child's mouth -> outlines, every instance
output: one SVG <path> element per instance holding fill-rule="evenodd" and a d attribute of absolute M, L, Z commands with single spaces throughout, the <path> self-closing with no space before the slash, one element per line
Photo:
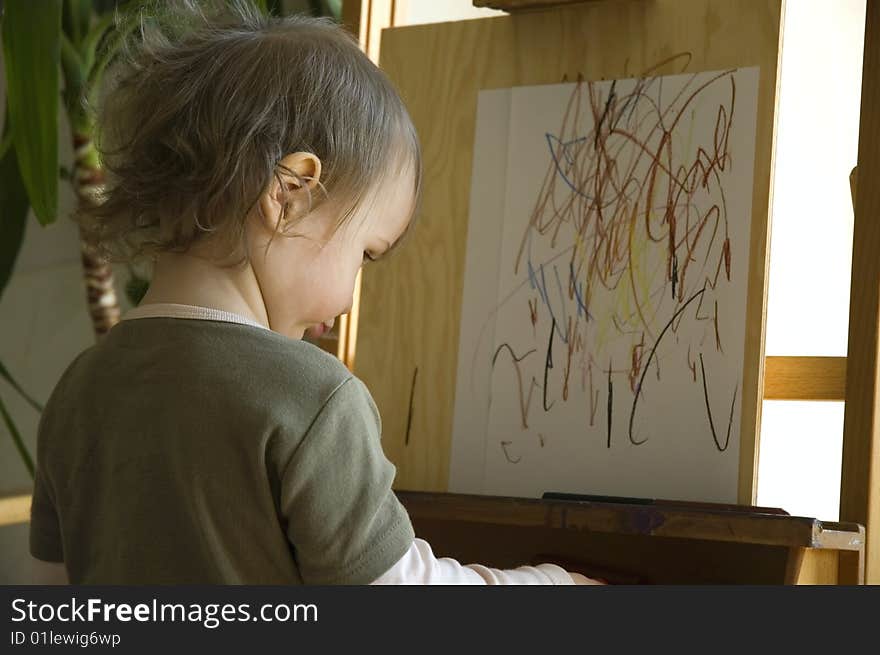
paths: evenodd
<path fill-rule="evenodd" d="M 308 336 L 315 339 L 320 338 L 331 331 L 333 327 L 335 319 L 330 319 L 308 329 Z"/>

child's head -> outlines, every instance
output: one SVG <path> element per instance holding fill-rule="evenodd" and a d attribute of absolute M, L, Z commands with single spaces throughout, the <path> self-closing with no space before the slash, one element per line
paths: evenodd
<path fill-rule="evenodd" d="M 418 203 L 421 175 L 419 144 L 408 113 L 389 80 L 360 50 L 352 37 L 329 20 L 301 17 L 267 18 L 241 4 L 231 11 L 180 0 L 139 21 L 136 38 L 109 79 L 99 107 L 98 142 L 109 177 L 101 204 L 80 212 L 78 220 L 90 239 L 110 261 L 129 261 L 166 253 L 207 253 L 226 266 L 252 268 L 274 330 L 293 333 L 302 327 L 327 320 L 349 308 L 355 276 L 364 258 L 379 256 L 404 233 Z"/>

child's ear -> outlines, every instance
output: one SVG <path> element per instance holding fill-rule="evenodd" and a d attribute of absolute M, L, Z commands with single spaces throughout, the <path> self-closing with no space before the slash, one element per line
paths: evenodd
<path fill-rule="evenodd" d="M 269 185 L 260 198 L 259 203 L 261 213 L 267 227 L 273 232 L 282 213 L 288 221 L 297 218 L 304 214 L 314 200 L 314 194 L 320 184 L 321 160 L 311 152 L 295 152 L 287 155 L 278 162 Z"/>

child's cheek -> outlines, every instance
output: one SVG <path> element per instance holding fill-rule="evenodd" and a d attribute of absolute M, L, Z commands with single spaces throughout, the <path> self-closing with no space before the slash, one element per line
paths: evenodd
<path fill-rule="evenodd" d="M 357 267 L 352 267 L 345 259 L 337 258 L 333 262 L 331 258 L 327 257 L 322 260 L 313 277 L 312 294 L 311 300 L 313 319 L 317 321 L 327 320 L 347 311 L 351 305 L 355 278 L 357 273 Z"/>
<path fill-rule="evenodd" d="M 335 282 L 334 288 L 332 293 L 333 301 L 333 306 L 331 310 L 331 316 L 338 316 L 339 314 L 346 313 L 350 309 L 352 302 L 356 277 L 359 266 L 355 266 L 340 270 Z"/>

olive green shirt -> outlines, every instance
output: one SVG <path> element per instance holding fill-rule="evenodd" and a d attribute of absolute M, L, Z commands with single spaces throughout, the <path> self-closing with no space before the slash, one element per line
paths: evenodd
<path fill-rule="evenodd" d="M 40 560 L 64 561 L 72 584 L 364 584 L 372 582 L 404 556 L 414 537 L 408 515 L 391 489 L 395 468 L 382 453 L 378 410 L 365 387 L 338 360 L 313 345 L 259 327 L 216 320 L 154 317 L 120 321 L 100 342 L 81 353 L 66 370 L 51 395 L 39 424 L 36 473 L 30 529 L 30 552 Z"/>

